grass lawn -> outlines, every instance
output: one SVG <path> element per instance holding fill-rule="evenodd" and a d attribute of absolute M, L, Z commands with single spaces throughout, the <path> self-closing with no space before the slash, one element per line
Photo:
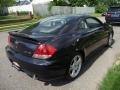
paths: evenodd
<path fill-rule="evenodd" d="M 1 24 L 0 27 L 0 31 L 11 30 L 13 27 L 14 29 L 17 28 L 15 29 L 21 28 L 25 28 L 33 24 L 39 20 L 40 19 L 32 19 L 32 20 L 20 22 L 7 24 Z"/>
<path fill-rule="evenodd" d="M 6 16 L 0 16 L 0 20 L 11 19 L 18 19 L 24 17 L 22 16 L 18 16 L 12 15 L 8 15 Z"/>
<path fill-rule="evenodd" d="M 101 17 L 101 13 L 94 13 L 90 14 L 91 16 L 100 17 Z"/>
<path fill-rule="evenodd" d="M 6 24 L 1 24 L 0 27 L 8 26 L 13 25 L 24 24 L 28 23 L 32 23 L 38 21 L 38 19 L 34 19 L 30 20 L 21 22 L 12 23 Z"/>
<path fill-rule="evenodd" d="M 109 70 L 105 77 L 101 83 L 99 89 L 100 90 L 120 90 L 120 65 L 115 65 L 110 69 Z"/>

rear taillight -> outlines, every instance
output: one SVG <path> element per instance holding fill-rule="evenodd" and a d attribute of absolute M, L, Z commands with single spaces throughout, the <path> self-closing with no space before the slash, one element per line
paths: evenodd
<path fill-rule="evenodd" d="M 56 52 L 56 48 L 48 44 L 40 44 L 35 50 L 33 54 L 34 59 L 35 58 L 42 59 L 47 59 L 53 56 L 53 54 Z"/>
<path fill-rule="evenodd" d="M 111 17 L 111 14 L 106 13 L 105 16 L 107 17 Z"/>
<path fill-rule="evenodd" d="M 8 36 L 8 46 L 10 46 L 11 38 L 10 37 L 10 33 Z"/>

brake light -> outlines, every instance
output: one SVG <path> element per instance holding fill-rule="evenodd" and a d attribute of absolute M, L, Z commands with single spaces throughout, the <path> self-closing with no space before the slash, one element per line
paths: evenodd
<path fill-rule="evenodd" d="M 10 37 L 10 33 L 8 36 L 8 46 L 10 46 L 11 38 Z"/>
<path fill-rule="evenodd" d="M 43 59 L 47 59 L 53 56 L 53 54 L 57 51 L 55 50 L 57 49 L 52 46 L 48 44 L 40 44 L 35 50 L 33 54 L 33 57 L 36 58 Z"/>

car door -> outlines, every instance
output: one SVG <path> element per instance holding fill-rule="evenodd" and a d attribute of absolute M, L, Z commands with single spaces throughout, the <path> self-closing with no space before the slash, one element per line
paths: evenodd
<path fill-rule="evenodd" d="M 103 23 L 96 18 L 90 17 L 88 18 L 85 19 L 85 20 L 87 24 L 88 28 L 86 34 L 87 32 L 88 37 L 87 41 L 88 43 L 86 48 L 88 55 L 90 53 L 101 46 L 105 44 L 106 44 L 107 40 L 107 33 L 104 29 L 104 27 Z"/>
<path fill-rule="evenodd" d="M 96 34 L 94 31 L 90 30 L 90 29 L 87 24 L 86 19 L 82 19 L 84 20 L 80 20 L 78 24 L 77 34 L 76 38 L 77 37 L 79 38 L 76 40 L 80 41 L 77 43 L 77 47 L 80 49 L 84 50 L 85 52 L 85 54 L 86 56 L 90 54 L 94 49 L 94 45 L 96 42 L 95 38 Z"/>

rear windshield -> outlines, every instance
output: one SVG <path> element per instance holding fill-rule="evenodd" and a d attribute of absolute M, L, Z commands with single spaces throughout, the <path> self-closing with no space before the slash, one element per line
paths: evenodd
<path fill-rule="evenodd" d="M 22 31 L 22 33 L 26 33 L 35 34 L 40 34 L 38 33 L 42 34 L 40 33 L 47 34 L 55 34 L 59 32 L 58 30 L 60 30 L 58 29 L 65 25 L 67 21 L 65 20 L 67 19 L 61 18 L 47 18 L 45 19 L 44 19 L 37 23 L 29 27 Z"/>
<path fill-rule="evenodd" d="M 113 7 L 109 8 L 108 12 L 109 11 L 120 11 L 120 7 Z"/>

